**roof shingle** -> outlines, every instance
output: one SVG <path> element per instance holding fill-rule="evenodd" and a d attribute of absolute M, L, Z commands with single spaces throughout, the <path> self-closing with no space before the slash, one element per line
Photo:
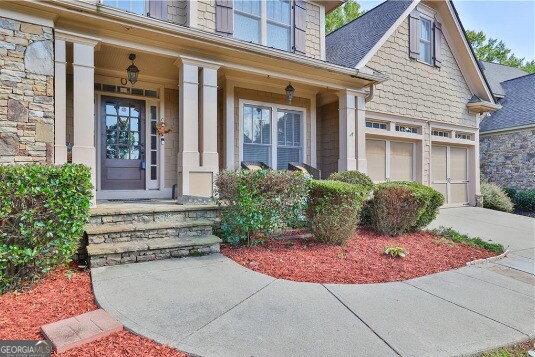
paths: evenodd
<path fill-rule="evenodd" d="M 504 91 L 505 97 L 498 102 L 502 105 L 501 109 L 487 117 L 481 122 L 480 129 L 481 132 L 504 129 L 529 125 L 535 125 L 535 73 L 502 82 L 501 85 Z"/>
<path fill-rule="evenodd" d="M 353 21 L 334 31 L 326 36 L 326 47 L 327 61 L 342 66 L 350 68 L 354 68 L 394 24 L 411 4 L 414 0 L 387 0 Z"/>
<path fill-rule="evenodd" d="M 501 83 L 505 81 L 523 76 L 525 76 L 527 73 L 517 68 L 499 64 L 490 62 L 480 61 L 480 65 L 489 84 L 492 92 L 494 96 L 503 97 L 505 94 L 504 88 L 502 87 Z"/>

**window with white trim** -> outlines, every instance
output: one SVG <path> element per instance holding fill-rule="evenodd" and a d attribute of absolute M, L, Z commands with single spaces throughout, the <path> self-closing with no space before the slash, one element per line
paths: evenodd
<path fill-rule="evenodd" d="M 433 33 L 433 26 L 432 20 L 426 17 L 422 16 L 420 18 L 420 26 L 419 53 L 419 57 L 420 61 L 430 64 L 432 64 L 432 47 L 433 39 L 432 41 Z"/>
<path fill-rule="evenodd" d="M 456 139 L 468 140 L 472 140 L 471 138 L 471 134 L 467 133 L 462 133 L 457 132 L 455 135 Z"/>
<path fill-rule="evenodd" d="M 366 127 L 369 128 L 385 130 L 388 130 L 387 124 L 386 123 L 371 121 L 366 121 Z"/>
<path fill-rule="evenodd" d="M 303 131 L 304 127 L 303 112 L 296 110 L 290 110 L 274 106 L 250 104 L 244 104 L 242 108 L 243 144 L 242 160 L 246 162 L 256 162 L 260 161 L 276 169 L 288 169 L 288 163 L 293 162 L 303 162 L 303 153 L 304 135 Z"/>
<path fill-rule="evenodd" d="M 395 130 L 399 132 L 403 132 L 410 133 L 418 134 L 418 128 L 416 127 L 411 126 L 407 125 L 399 125 L 399 124 L 395 126 Z"/>
<path fill-rule="evenodd" d="M 104 5 L 116 8 L 134 13 L 141 15 L 145 15 L 147 12 L 146 1 L 141 0 L 101 0 L 101 3 Z"/>
<path fill-rule="evenodd" d="M 434 136 L 448 138 L 450 137 L 450 133 L 449 131 L 439 130 L 432 130 L 431 134 Z"/>
<path fill-rule="evenodd" d="M 270 47 L 287 51 L 292 50 L 292 5 L 291 0 L 269 0 L 264 2 L 257 0 L 234 0 L 234 37 L 242 40 L 260 44 Z"/>
<path fill-rule="evenodd" d="M 301 162 L 302 152 L 302 136 L 301 132 L 302 120 L 302 113 L 300 112 L 284 110 L 278 110 L 277 115 L 278 115 L 277 126 L 278 137 L 277 148 L 277 169 L 288 169 L 288 163 L 293 162 Z"/>
<path fill-rule="evenodd" d="M 243 161 L 251 161 L 255 162 L 260 161 L 269 165 L 271 162 L 271 132 L 272 118 L 271 108 L 267 107 L 248 105 L 244 105 L 243 110 Z"/>

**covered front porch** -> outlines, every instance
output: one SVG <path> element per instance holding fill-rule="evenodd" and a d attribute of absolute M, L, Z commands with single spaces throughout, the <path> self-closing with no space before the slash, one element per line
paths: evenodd
<path fill-rule="evenodd" d="M 220 56 L 209 56 L 198 53 L 170 53 L 166 50 L 145 47 L 141 44 L 97 39 L 58 30 L 55 41 L 56 89 L 55 164 L 71 161 L 92 167 L 95 200 L 173 199 L 182 204 L 211 203 L 214 177 L 221 169 L 239 169 L 241 161 L 262 161 L 275 169 L 287 169 L 289 162 L 302 162 L 321 169 L 327 174 L 333 171 L 357 169 L 366 172 L 365 139 L 365 101 L 370 81 L 352 79 L 354 88 L 349 88 L 333 75 L 332 84 L 318 78 L 297 75 L 294 68 L 277 70 L 269 61 L 252 66 L 229 61 Z M 126 68 L 131 64 L 130 54 L 136 54 L 135 65 L 139 70 L 137 81 L 132 84 L 128 79 Z M 329 116 L 336 117 L 336 129 L 318 132 L 322 121 Z M 293 97 L 289 98 L 286 88 L 290 83 L 294 90 Z"/>

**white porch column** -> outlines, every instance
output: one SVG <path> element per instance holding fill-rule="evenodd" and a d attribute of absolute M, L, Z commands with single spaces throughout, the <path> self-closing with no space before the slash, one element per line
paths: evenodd
<path fill-rule="evenodd" d="M 234 124 L 235 118 L 234 87 L 234 83 L 228 80 L 227 79 L 225 90 L 225 158 L 225 168 L 228 170 L 235 170 L 235 128 Z"/>
<path fill-rule="evenodd" d="M 67 162 L 66 129 L 66 44 L 64 40 L 56 39 L 55 42 L 55 82 L 54 89 L 55 109 L 54 132 L 54 163 L 58 165 L 63 164 Z"/>
<path fill-rule="evenodd" d="M 347 91 L 341 91 L 337 93 L 339 98 L 339 150 L 338 171 L 340 172 L 358 169 L 357 168 L 357 161 L 355 156 L 356 152 L 356 110 L 355 106 L 356 102 L 355 95 Z"/>
<path fill-rule="evenodd" d="M 357 170 L 367 175 L 367 173 L 366 141 L 365 132 L 366 131 L 365 118 L 365 94 L 356 96 L 356 136 L 357 158 Z"/>
<path fill-rule="evenodd" d="M 179 112 L 179 142 L 178 165 L 178 182 L 179 196 L 189 196 L 190 192 L 189 171 L 200 166 L 200 159 L 198 142 L 199 134 L 199 126 L 198 75 L 198 66 L 188 61 L 182 60 L 180 68 Z"/>
<path fill-rule="evenodd" d="M 480 204 L 478 197 L 481 195 L 480 186 L 480 148 L 479 133 L 479 129 L 474 133 L 474 138 L 473 157 L 473 163 L 471 166 L 473 171 L 470 173 L 469 179 L 472 183 L 471 188 L 473 192 L 469 198 L 470 204 L 474 206 Z M 481 114 L 476 114 L 476 123 L 478 129 L 482 118 L 486 113 Z"/>
<path fill-rule="evenodd" d="M 96 204 L 96 196 L 95 192 L 96 184 L 96 160 L 95 137 L 94 93 L 94 50 L 95 44 L 87 43 L 75 43 L 73 45 L 73 109 L 74 117 L 73 121 L 74 131 L 74 143 L 72 151 L 72 156 L 73 162 L 85 164 L 91 168 L 91 180 L 94 187 L 93 198 L 93 205 Z"/>
<path fill-rule="evenodd" d="M 202 96 L 201 101 L 202 139 L 202 157 L 201 162 L 203 167 L 210 167 L 217 173 L 219 169 L 219 156 L 217 150 L 218 139 L 217 124 L 217 74 L 218 66 L 212 67 L 205 67 L 202 69 L 201 76 L 201 90 Z"/>

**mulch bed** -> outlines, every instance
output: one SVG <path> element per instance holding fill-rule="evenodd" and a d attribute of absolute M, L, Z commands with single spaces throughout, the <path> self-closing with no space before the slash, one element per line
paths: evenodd
<path fill-rule="evenodd" d="M 19 340 L 23 339 L 38 340 L 44 339 L 40 333 L 40 326 L 97 309 L 92 292 L 89 271 L 79 271 L 74 263 L 70 268 L 72 274 L 68 275 L 69 268 L 58 268 L 30 289 L 19 294 L 8 293 L 0 296 L 0 340 Z M 72 357 L 99 356 L 115 357 L 124 356 L 142 356 L 187 357 L 187 355 L 167 346 L 158 344 L 154 341 L 125 331 L 120 332 L 68 351 L 59 355 Z"/>
<path fill-rule="evenodd" d="M 302 282 L 331 283 L 372 283 L 400 281 L 460 267 L 471 261 L 495 256 L 496 254 L 483 249 L 471 247 L 464 244 L 455 244 L 425 232 L 408 234 L 397 237 L 383 236 L 369 230 L 361 229 L 344 247 L 334 246 L 303 239 L 269 239 L 264 246 L 238 247 L 224 246 L 220 252 L 243 266 L 258 272 L 278 278 Z M 401 246 L 410 253 L 404 258 L 395 258 L 384 255 L 385 246 Z"/>

